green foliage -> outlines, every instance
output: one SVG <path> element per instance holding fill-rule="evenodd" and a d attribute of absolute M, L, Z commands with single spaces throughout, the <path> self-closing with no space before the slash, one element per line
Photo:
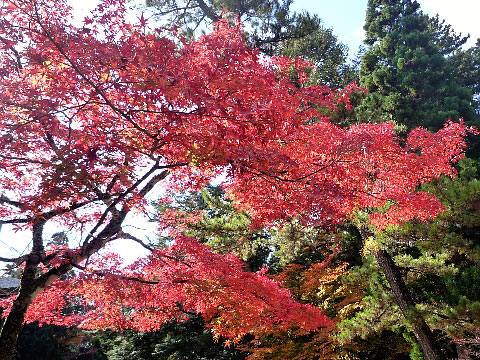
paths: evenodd
<path fill-rule="evenodd" d="M 243 212 L 238 212 L 234 207 L 231 201 L 225 199 L 220 187 L 208 187 L 201 192 L 201 197 L 205 205 L 204 212 L 204 216 L 196 223 L 191 225 L 190 230 L 186 234 L 195 237 L 201 241 L 211 246 L 214 251 L 221 253 L 235 252 L 245 260 L 254 255 L 255 251 L 258 247 L 258 239 L 262 237 L 262 233 L 253 233 L 250 229 L 250 219 L 247 213 Z M 250 238 L 253 241 L 245 241 Z"/>
<path fill-rule="evenodd" d="M 46 325 L 39 327 L 37 323 L 25 324 L 19 339 L 14 360 L 67 360 L 108 360 L 98 348 L 94 340 L 87 334 L 75 328 L 68 328 L 52 325 Z"/>
<path fill-rule="evenodd" d="M 411 344 L 412 348 L 410 352 L 410 359 L 415 360 L 425 360 L 423 353 L 420 346 L 416 340 L 413 334 L 408 332 L 403 332 L 403 336 L 407 342 Z"/>
<path fill-rule="evenodd" d="M 340 42 L 333 33 L 332 29 L 326 29 L 320 26 L 317 30 L 300 38 L 289 39 L 279 43 L 276 54 L 291 57 L 299 57 L 307 60 L 316 66 L 311 70 L 307 71 L 311 83 L 326 85 L 334 89 L 342 88 L 353 81 L 358 81 L 358 70 L 355 65 L 347 63 L 348 50 L 347 46 Z M 321 23 L 320 19 L 317 19 L 319 26 Z"/>
<path fill-rule="evenodd" d="M 365 261 L 363 266 L 351 269 L 349 274 L 342 280 L 351 286 L 355 283 L 361 283 L 366 290 L 365 295 L 361 301 L 354 316 L 344 320 L 339 325 L 339 333 L 337 337 L 341 343 L 347 343 L 357 338 L 366 339 L 386 329 L 394 331 L 398 331 L 403 325 L 403 316 L 397 305 L 395 305 L 391 294 L 387 289 L 386 281 L 376 268 L 371 257 Z"/>
<path fill-rule="evenodd" d="M 195 37 L 199 31 L 203 32 L 223 16 L 235 15 L 244 23 L 248 25 L 249 37 L 253 45 L 268 53 L 274 52 L 278 42 L 287 39 L 300 38 L 318 29 L 319 24 L 316 18 L 306 13 L 298 14 L 290 10 L 293 0 L 275 0 L 271 1 L 259 0 L 196 0 L 192 1 L 174 0 L 146 0 L 146 6 L 156 8 L 155 13 L 159 16 L 161 21 L 173 26 L 181 26 L 186 37 Z"/>
<path fill-rule="evenodd" d="M 223 254 L 234 253 L 251 265 L 251 270 L 257 270 L 264 265 L 271 254 L 272 249 L 268 241 L 269 236 L 264 230 L 252 231 L 250 227 L 250 218 L 247 213 L 237 211 L 230 200 L 226 199 L 221 186 L 207 185 L 200 193 L 178 193 L 170 194 L 172 201 L 167 203 L 160 203 L 157 214 L 161 217 L 168 209 L 176 211 L 179 216 L 176 220 L 180 223 L 183 219 L 182 230 L 185 235 L 191 236 L 211 247 L 213 251 Z M 167 236 L 160 234 L 159 241 L 160 245 L 168 244 L 171 239 Z M 189 221 L 191 214 L 200 214 L 200 218 L 194 221 Z"/>
<path fill-rule="evenodd" d="M 361 85 L 367 88 L 369 94 L 356 111 L 359 121 L 364 122 L 393 121 L 410 129 L 417 126 L 422 126 L 434 130 L 439 130 L 447 119 L 455 120 L 462 117 L 467 121 L 474 122 L 475 118 L 472 102 L 472 90 L 467 83 L 460 80 L 458 67 L 449 58 L 458 52 L 467 39 L 454 33 L 450 26 L 436 18 L 429 18 L 420 11 L 418 2 L 410 0 L 370 0 L 368 4 L 365 27 L 366 33 L 366 44 L 370 45 L 362 60 L 360 75 Z"/>
<path fill-rule="evenodd" d="M 436 219 L 426 223 L 410 222 L 398 227 L 390 227 L 377 234 L 377 243 L 391 251 L 395 262 L 401 271 L 417 307 L 412 310 L 414 314 L 423 316 L 432 329 L 445 354 L 455 357 L 456 349 L 451 339 L 463 339 L 465 352 L 475 354 L 475 338 L 479 335 L 480 323 L 480 290 L 477 286 L 480 282 L 480 243 L 478 237 L 480 226 L 480 184 L 478 178 L 479 165 L 477 161 L 468 158 L 460 161 L 458 165 L 458 174 L 457 178 L 442 177 L 427 185 L 422 186 L 422 190 L 431 192 L 444 203 L 446 211 Z M 351 268 L 342 281 L 350 286 L 356 285 L 365 289 L 365 295 L 354 314 L 340 323 L 339 341 L 345 343 L 365 336 L 367 340 L 386 330 L 401 333 L 411 343 L 412 351 L 410 355 L 412 359 L 421 359 L 423 355 L 413 336 L 409 332 L 409 325 L 399 313 L 390 294 L 388 287 L 369 256 L 363 259 L 363 263 Z M 359 215 L 356 226 L 361 226 L 362 221 Z"/>
<path fill-rule="evenodd" d="M 40 359 L 38 360 L 62 359 L 68 351 L 67 347 L 58 342 L 57 337 L 60 336 L 65 336 L 65 329 L 60 327 L 50 326 L 39 328 L 34 324 L 24 326 L 18 342 L 16 358 L 19 360 L 24 359 Z"/>
<path fill-rule="evenodd" d="M 459 79 L 464 86 L 467 86 L 473 89 L 474 97 L 474 105 L 478 110 L 480 106 L 480 39 L 477 39 L 476 44 L 468 49 L 458 51 L 449 59 L 454 66 L 457 67 Z"/>
<path fill-rule="evenodd" d="M 220 186 L 213 186 L 209 185 L 199 193 L 182 193 L 172 194 L 172 201 L 168 203 L 161 203 L 158 208 L 158 213 L 160 217 L 169 209 L 175 211 L 179 214 L 178 221 L 186 220 L 181 226 L 184 234 L 191 236 L 208 245 L 217 253 L 225 254 L 233 252 L 247 262 L 250 271 L 256 271 L 264 265 L 269 265 L 271 273 L 279 272 L 281 266 L 291 263 L 303 264 L 308 266 L 316 262 L 324 260 L 325 256 L 321 249 L 331 244 L 337 238 L 347 236 L 347 232 L 334 235 L 324 230 L 306 227 L 301 224 L 301 219 L 292 219 L 281 228 L 261 229 L 253 231 L 250 226 L 251 222 L 250 216 L 245 212 L 239 212 L 233 205 L 232 201 L 226 198 Z M 202 211 L 202 216 L 194 222 L 188 221 L 190 215 L 199 213 L 197 212 Z M 163 246 L 171 240 L 167 237 L 160 236 L 159 244 Z M 352 254 L 351 249 L 346 249 L 345 254 Z"/>
<path fill-rule="evenodd" d="M 369 337 L 365 340 L 361 339 L 356 339 L 355 343 L 347 346 L 346 350 L 352 354 L 354 359 L 377 360 L 406 360 L 410 359 L 412 345 L 404 339 L 402 335 L 398 332 L 387 331 L 385 330 Z"/>
<path fill-rule="evenodd" d="M 148 333 L 140 333 L 132 331 L 115 332 L 109 331 L 97 334 L 97 338 L 100 347 L 108 360 L 188 360 L 192 359 L 205 360 L 238 360 L 246 358 L 246 354 L 234 349 L 227 348 L 220 342 L 215 342 L 210 331 L 204 327 L 204 322 L 200 316 L 191 314 L 189 321 L 181 322 L 173 322 L 165 324 L 160 331 Z"/>
<path fill-rule="evenodd" d="M 447 293 L 445 297 L 446 301 L 450 304 L 456 304 L 466 300 L 477 302 L 480 306 L 480 266 L 476 266 L 464 269 L 456 276 L 445 277 L 445 282 Z M 463 296 L 466 299 L 462 299 Z"/>

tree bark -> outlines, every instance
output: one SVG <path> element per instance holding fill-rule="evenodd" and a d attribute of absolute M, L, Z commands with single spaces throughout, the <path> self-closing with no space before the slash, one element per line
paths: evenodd
<path fill-rule="evenodd" d="M 23 327 L 24 318 L 28 308 L 32 301 L 31 295 L 35 292 L 35 267 L 29 266 L 27 265 L 23 273 L 19 293 L 13 304 L 10 312 L 4 321 L 0 333 L 0 360 L 11 360 L 15 351 L 18 337 Z"/>
<path fill-rule="evenodd" d="M 222 18 L 218 16 L 213 9 L 212 9 L 202 0 L 197 0 L 198 4 L 200 8 L 207 17 L 214 22 L 216 22 Z"/>
<path fill-rule="evenodd" d="M 445 358 L 434 338 L 431 330 L 421 315 L 413 316 L 412 311 L 415 307 L 415 304 L 398 268 L 389 254 L 384 250 L 379 250 L 373 254 L 377 263 L 383 272 L 389 284 L 397 304 L 405 317 L 408 320 L 412 323 L 412 330 L 424 353 L 427 360 L 444 360 Z"/>

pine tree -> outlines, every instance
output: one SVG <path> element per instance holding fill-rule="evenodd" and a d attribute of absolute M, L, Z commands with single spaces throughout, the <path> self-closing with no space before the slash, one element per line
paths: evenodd
<path fill-rule="evenodd" d="M 410 129 L 417 126 L 423 126 L 436 131 L 449 119 L 455 120 L 461 117 L 470 122 L 475 118 L 472 103 L 472 90 L 458 82 L 458 70 L 449 59 L 467 39 L 456 35 L 437 18 L 430 19 L 420 11 L 419 4 L 413 0 L 369 0 L 365 25 L 367 50 L 363 57 L 360 72 L 361 85 L 368 90 L 369 94 L 358 109 L 357 113 L 361 121 L 393 121 Z"/>
<path fill-rule="evenodd" d="M 160 21 L 168 23 L 172 26 L 180 26 L 186 38 L 194 38 L 207 29 L 211 29 L 216 21 L 226 16 L 231 18 L 238 17 L 245 25 L 244 29 L 251 46 L 256 48 L 268 55 L 285 55 L 291 57 L 300 57 L 312 62 L 315 66 L 314 70 L 309 74 L 312 82 L 324 84 L 334 89 L 342 88 L 352 81 L 357 80 L 358 71 L 354 65 L 347 63 L 348 47 L 337 39 L 332 30 L 324 27 L 320 18 L 316 15 L 306 12 L 298 13 L 291 10 L 292 0 L 205 0 L 186 1 L 180 0 L 146 0 L 146 5 L 154 9 L 154 13 L 159 17 Z"/>
<path fill-rule="evenodd" d="M 458 356 L 461 346 L 463 352 L 475 359 L 480 350 L 475 340 L 479 335 L 479 316 L 480 302 L 478 287 L 478 280 L 480 264 L 480 243 L 478 239 L 478 232 L 480 228 L 480 182 L 478 178 L 478 162 L 466 158 L 459 163 L 459 176 L 454 179 L 443 177 L 431 184 L 424 186 L 424 190 L 431 192 L 443 202 L 447 210 L 435 220 L 423 224 L 416 222 L 409 223 L 397 228 L 390 228 L 378 235 L 377 241 L 389 249 L 406 282 L 408 288 L 416 304 L 413 316 L 423 315 L 431 327 L 444 352 L 452 357 Z M 362 265 L 353 267 L 342 279 L 353 287 L 365 288 L 365 296 L 360 303 L 358 312 L 341 323 L 339 338 L 341 342 L 359 341 L 363 338 L 367 341 L 386 330 L 392 331 L 402 334 L 413 345 L 412 354 L 418 351 L 418 346 L 401 316 L 384 279 L 372 263 L 373 257 L 367 255 Z"/>

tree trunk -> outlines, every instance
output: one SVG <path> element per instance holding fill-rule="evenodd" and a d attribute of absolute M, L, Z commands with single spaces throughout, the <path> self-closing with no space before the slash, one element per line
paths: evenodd
<path fill-rule="evenodd" d="M 35 268 L 27 265 L 23 273 L 19 293 L 13 304 L 10 312 L 4 322 L 0 332 L 0 360 L 12 360 L 15 350 L 18 337 L 22 329 L 25 316 L 28 308 L 32 301 L 32 296 L 36 290 L 35 281 Z"/>
<path fill-rule="evenodd" d="M 458 342 L 456 344 L 456 348 L 457 352 L 458 360 L 468 360 L 472 358 L 470 355 L 470 352 L 468 348 L 464 343 Z"/>
<path fill-rule="evenodd" d="M 0 360 L 11 360 L 13 356 L 16 346 L 18 337 L 22 328 L 23 319 L 28 305 L 24 305 L 19 303 L 19 305 L 15 304 L 12 308 L 12 310 L 6 319 L 4 323 L 1 331 L 0 342 Z"/>
<path fill-rule="evenodd" d="M 384 250 L 380 250 L 374 253 L 374 255 L 377 263 L 383 272 L 389 284 L 397 304 L 405 317 L 412 323 L 412 330 L 424 353 L 427 360 L 444 360 L 445 358 L 434 338 L 431 330 L 424 320 L 420 315 L 416 316 L 412 316 L 412 311 L 415 307 L 415 304 L 403 279 L 398 268 L 389 254 Z"/>

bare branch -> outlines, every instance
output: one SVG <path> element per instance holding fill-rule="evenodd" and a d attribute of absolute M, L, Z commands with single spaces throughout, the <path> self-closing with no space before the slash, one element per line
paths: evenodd
<path fill-rule="evenodd" d="M 0 41 L 4 43 L 5 45 L 9 46 L 9 48 L 13 53 L 16 60 L 17 71 L 19 74 L 22 69 L 23 71 L 23 66 L 21 62 L 21 57 L 19 53 L 14 47 L 9 44 L 8 40 L 2 37 L 0 37 Z"/>
<path fill-rule="evenodd" d="M 119 179 L 119 175 L 117 173 L 112 179 L 108 185 L 107 184 L 106 192 L 107 194 L 111 192 L 115 184 Z"/>
<path fill-rule="evenodd" d="M 110 212 L 115 213 L 117 209 L 114 207 L 129 194 L 133 192 L 141 183 L 150 177 L 153 173 L 159 169 L 158 163 L 155 163 L 149 171 L 148 171 L 139 179 L 127 189 L 118 196 L 105 210 L 97 222 L 97 223 L 87 236 L 84 242 L 83 248 L 87 244 L 89 240 L 93 238 L 95 233 L 100 227 L 103 223 Z M 118 213 L 113 215 L 116 217 L 120 217 L 125 215 L 129 211 L 127 207 L 122 208 L 122 214 Z M 158 179 L 151 187 L 147 192 L 151 190 L 155 184 L 159 182 L 162 179 Z M 152 180 L 158 177 L 158 175 L 150 180 L 145 187 L 152 183 Z M 163 179 L 169 174 L 165 170 L 162 174 L 166 173 Z M 142 195 L 143 197 L 146 193 Z"/>
<path fill-rule="evenodd" d="M 162 16 L 167 15 L 171 13 L 182 11 L 184 11 L 197 8 L 200 6 L 196 5 L 193 5 L 195 6 L 189 6 L 172 8 L 164 11 L 157 12 L 153 15 L 160 16 Z"/>
<path fill-rule="evenodd" d="M 139 191 L 139 195 L 142 197 L 144 197 L 147 193 L 151 191 L 156 184 L 164 179 L 168 176 L 169 172 L 166 170 L 165 170 L 161 173 L 155 176 Z"/>
<path fill-rule="evenodd" d="M 1 154 L 0 153 L 0 157 L 1 157 L 8 160 L 16 160 L 21 162 L 38 164 L 43 165 L 48 165 L 48 163 L 37 160 L 30 159 L 28 158 L 12 156 Z"/>
<path fill-rule="evenodd" d="M 17 264 L 17 265 L 20 264 L 25 261 L 28 257 L 29 256 L 24 255 L 19 257 L 13 258 L 8 258 L 0 257 L 0 261 L 3 262 L 11 262 Z"/>
<path fill-rule="evenodd" d="M 151 252 L 154 250 L 152 247 L 146 244 L 140 239 L 128 233 L 121 231 L 120 233 L 119 231 L 118 238 L 121 239 L 127 239 L 132 240 L 138 243 L 143 247 Z"/>
<path fill-rule="evenodd" d="M 220 20 L 220 17 L 202 0 L 197 0 L 198 4 L 198 5 L 204 13 L 212 22 L 216 22 Z"/>
<path fill-rule="evenodd" d="M 31 221 L 31 217 L 29 218 L 22 218 L 16 219 L 4 220 L 0 220 L 0 224 L 18 224 L 27 223 Z"/>
<path fill-rule="evenodd" d="M 91 274 L 99 277 L 112 276 L 117 278 L 121 280 L 131 281 L 138 282 L 145 284 L 155 285 L 163 282 L 159 281 L 142 279 L 138 277 L 133 277 L 114 274 L 99 271 L 95 271 Z M 175 279 L 171 282 L 178 284 L 179 283 L 186 283 L 191 280 L 183 279 Z M 85 267 L 78 265 L 74 265 L 74 267 L 79 269 L 81 270 L 85 270 Z"/>
<path fill-rule="evenodd" d="M 43 213 L 42 216 L 43 219 L 48 220 L 54 217 L 55 216 L 62 215 L 69 212 L 76 210 L 86 205 L 94 203 L 94 202 L 103 200 L 101 197 L 99 198 L 95 198 L 87 201 L 75 203 L 67 207 L 63 208 L 56 209 Z"/>
<path fill-rule="evenodd" d="M 339 162 L 340 161 L 333 160 L 328 164 L 324 165 L 316 164 L 312 164 L 321 167 L 314 171 L 300 177 L 291 179 L 282 177 L 274 174 L 269 173 L 260 169 L 258 169 L 252 166 L 245 166 L 246 171 L 247 171 L 254 175 L 259 176 L 263 175 L 269 177 L 270 177 L 283 182 L 297 182 L 301 181 L 318 173 L 333 165 L 334 164 Z M 257 171 L 258 173 L 254 172 Z M 248 169 L 253 169 L 251 170 Z"/>
<path fill-rule="evenodd" d="M 6 203 L 6 204 L 11 205 L 20 209 L 24 207 L 25 205 L 24 203 L 17 201 L 9 199 L 8 197 L 2 194 L 1 196 L 0 194 L 0 204 L 3 205 Z"/>

